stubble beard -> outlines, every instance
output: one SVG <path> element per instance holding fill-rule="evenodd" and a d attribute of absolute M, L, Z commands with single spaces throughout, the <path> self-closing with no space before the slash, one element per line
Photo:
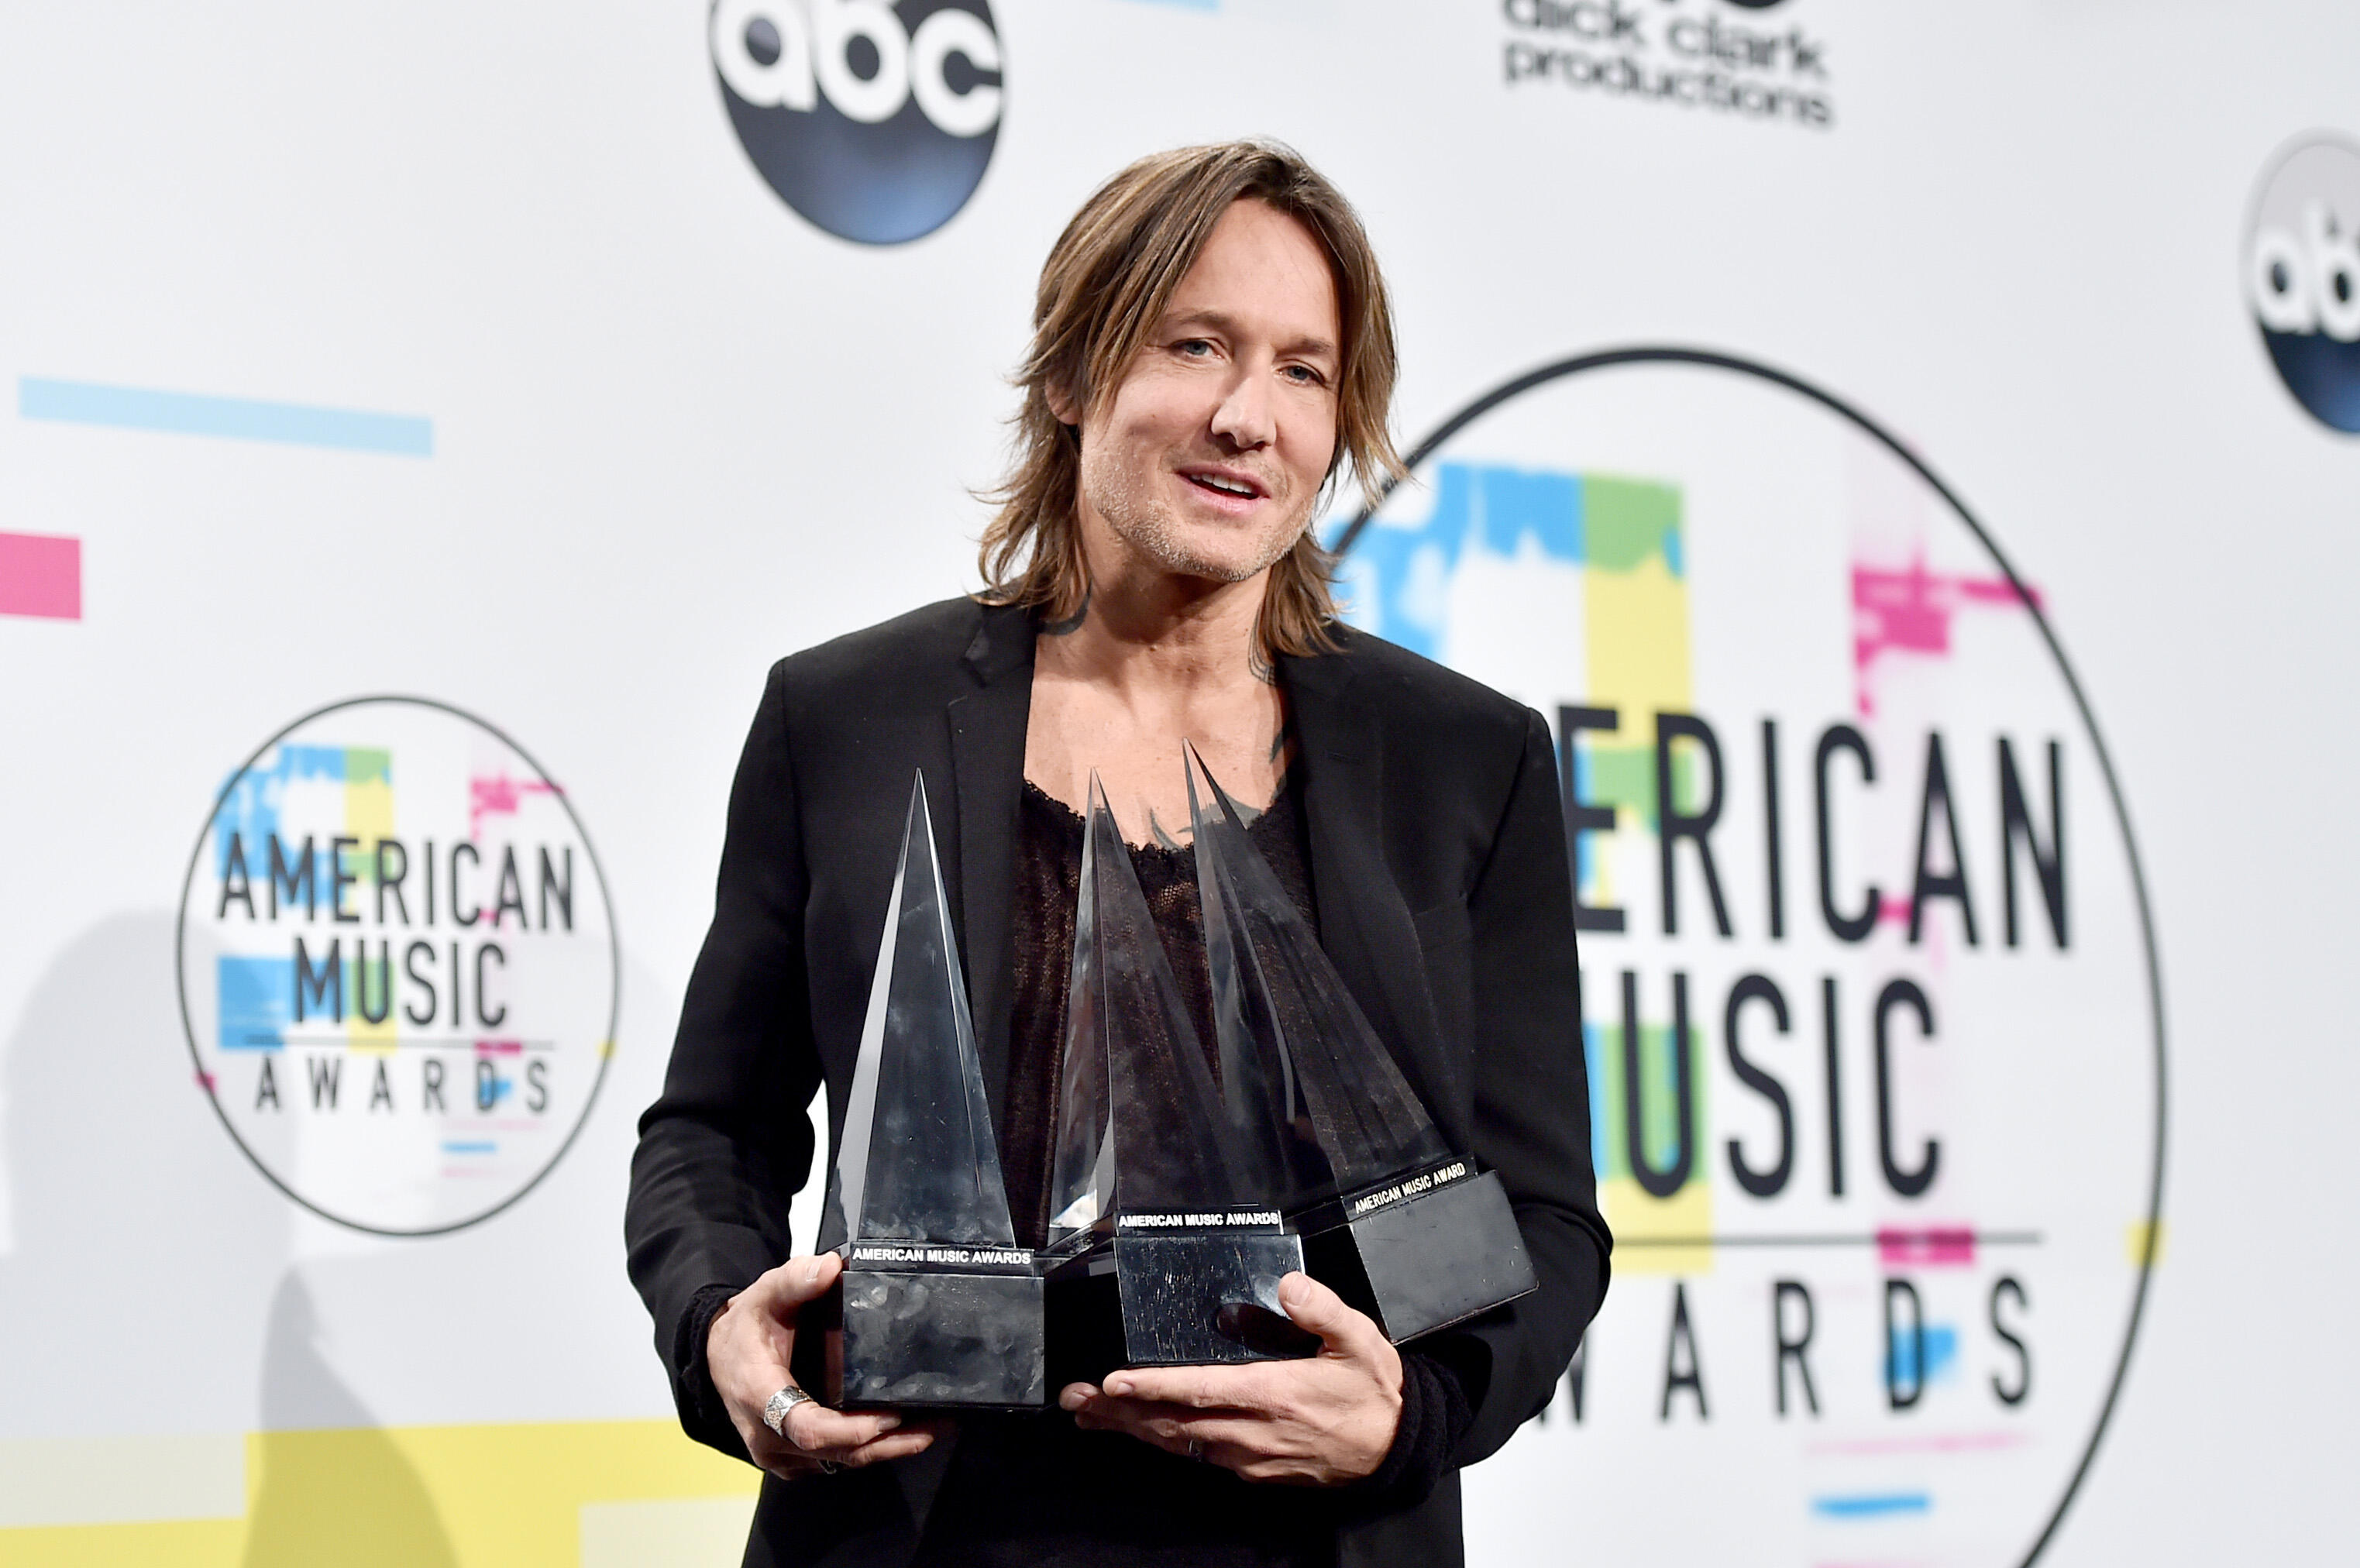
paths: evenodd
<path fill-rule="evenodd" d="M 1308 507 L 1294 508 L 1284 526 L 1272 528 L 1246 561 L 1211 559 L 1192 546 L 1167 500 L 1156 494 L 1153 477 L 1145 478 L 1120 465 L 1108 464 L 1102 468 L 1086 462 L 1081 478 L 1084 494 L 1116 535 L 1135 550 L 1169 572 L 1225 583 L 1243 583 L 1261 573 L 1290 551 L 1308 524 Z"/>

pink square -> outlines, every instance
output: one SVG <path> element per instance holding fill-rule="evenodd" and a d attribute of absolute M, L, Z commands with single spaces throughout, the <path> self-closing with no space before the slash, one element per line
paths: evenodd
<path fill-rule="evenodd" d="M 81 541 L 77 538 L 0 532 L 0 615 L 76 620 L 82 619 Z"/>

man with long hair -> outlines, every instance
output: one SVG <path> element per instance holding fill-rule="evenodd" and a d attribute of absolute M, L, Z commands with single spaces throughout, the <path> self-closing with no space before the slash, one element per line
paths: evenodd
<path fill-rule="evenodd" d="M 981 543 L 985 589 L 785 659 L 774 667 L 733 788 L 715 920 L 693 976 L 663 1094 L 642 1120 L 628 1224 L 632 1274 L 650 1309 L 687 1432 L 767 1470 L 748 1563 L 1437 1564 L 1460 1560 L 1457 1467 L 1491 1453 L 1549 1399 L 1604 1290 L 1610 1241 L 1594 1203 L 1570 886 L 1552 746 L 1536 713 L 1339 622 L 1313 517 L 1346 466 L 1368 495 L 1403 475 L 1386 429 L 1396 360 L 1386 287 L 1358 216 L 1329 183 L 1287 148 L 1248 141 L 1147 158 L 1097 191 L 1058 239 L 1041 275 L 1013 471 Z M 1372 1321 L 1303 1274 L 1282 1283 L 1281 1304 L 1322 1346 L 1310 1358 L 1218 1367 L 1126 1369 L 1060 1390 L 1054 1411 L 923 1421 L 801 1400 L 789 1371 L 797 1309 L 835 1281 L 836 1257 L 792 1256 L 786 1214 L 814 1154 L 803 1106 L 823 1086 L 839 1135 L 912 770 L 952 789 L 939 834 L 1019 1239 L 1043 1242 L 1087 779 L 1101 778 L 1190 1007 L 1201 1024 L 1208 993 L 1188 858 L 1183 739 L 1254 814 L 1249 830 L 1446 1137 L 1502 1178 L 1541 1285 L 1535 1294 L 1397 1349 Z"/>

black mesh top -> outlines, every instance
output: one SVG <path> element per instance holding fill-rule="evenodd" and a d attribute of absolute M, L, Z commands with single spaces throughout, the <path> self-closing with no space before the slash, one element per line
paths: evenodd
<path fill-rule="evenodd" d="M 1333 1563 L 1334 1503 L 1317 1491 L 1251 1486 L 1224 1469 L 1172 1456 L 1122 1433 L 1080 1432 L 1062 1410 L 962 1418 L 958 1447 L 927 1527 L 918 1563 L 1154 1565 L 1161 1568 L 1289 1568 Z M 998 1129 L 1003 1171 L 1019 1244 L 1038 1248 L 1045 1238 L 1085 821 L 1029 781 L 1022 787 L 1011 931 L 1014 958 L 1013 1012 L 1005 1107 Z M 1131 858 L 1193 1021 L 1210 1055 L 1209 976 L 1203 949 L 1193 852 L 1153 845 L 1131 848 Z M 1277 806 L 1256 820 L 1250 832 L 1307 919 L 1311 914 L 1298 806 L 1292 792 L 1283 790 Z"/>
<path fill-rule="evenodd" d="M 1405 1353 L 1402 1424 L 1394 1449 L 1376 1476 L 1335 1491 L 1250 1484 L 1217 1466 L 1175 1457 L 1120 1432 L 1082 1432 L 1062 1410 L 961 1417 L 957 1445 L 914 1562 L 928 1568 L 966 1563 L 1004 1568 L 1325 1568 L 1335 1562 L 1336 1528 L 1350 1517 L 1416 1501 L 1441 1474 L 1470 1415 L 1462 1388 L 1449 1371 L 1415 1352 Z M 1019 1243 L 1037 1248 L 1045 1240 L 1084 820 L 1028 781 L 1022 789 L 1011 933 L 1015 972 L 1007 1093 L 997 1136 Z M 1130 854 L 1198 1037 L 1213 1065 L 1208 975 L 1191 850 L 1134 846 Z M 1288 787 L 1248 831 L 1305 919 L 1314 919 L 1300 791 Z"/>
<path fill-rule="evenodd" d="M 1014 958 L 1013 1008 L 1005 1107 L 998 1129 L 1003 1174 L 1019 1245 L 1038 1248 L 1045 1244 L 1059 1085 L 1062 1080 L 1072 956 L 1085 825 L 1082 818 L 1027 780 L 1022 789 L 1011 935 Z M 1130 849 L 1147 904 L 1211 1072 L 1218 1073 L 1193 850 L 1153 845 Z M 1249 834 L 1304 919 L 1315 923 L 1295 792 L 1283 789 L 1276 803 L 1251 822 Z"/>

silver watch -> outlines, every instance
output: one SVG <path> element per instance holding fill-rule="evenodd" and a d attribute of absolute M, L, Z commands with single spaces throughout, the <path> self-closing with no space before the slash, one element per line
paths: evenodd
<path fill-rule="evenodd" d="M 768 1399 L 762 1412 L 763 1423 L 782 1439 L 786 1438 L 784 1427 L 788 1413 L 798 1404 L 812 1401 L 812 1396 L 791 1382 L 781 1388 Z"/>

